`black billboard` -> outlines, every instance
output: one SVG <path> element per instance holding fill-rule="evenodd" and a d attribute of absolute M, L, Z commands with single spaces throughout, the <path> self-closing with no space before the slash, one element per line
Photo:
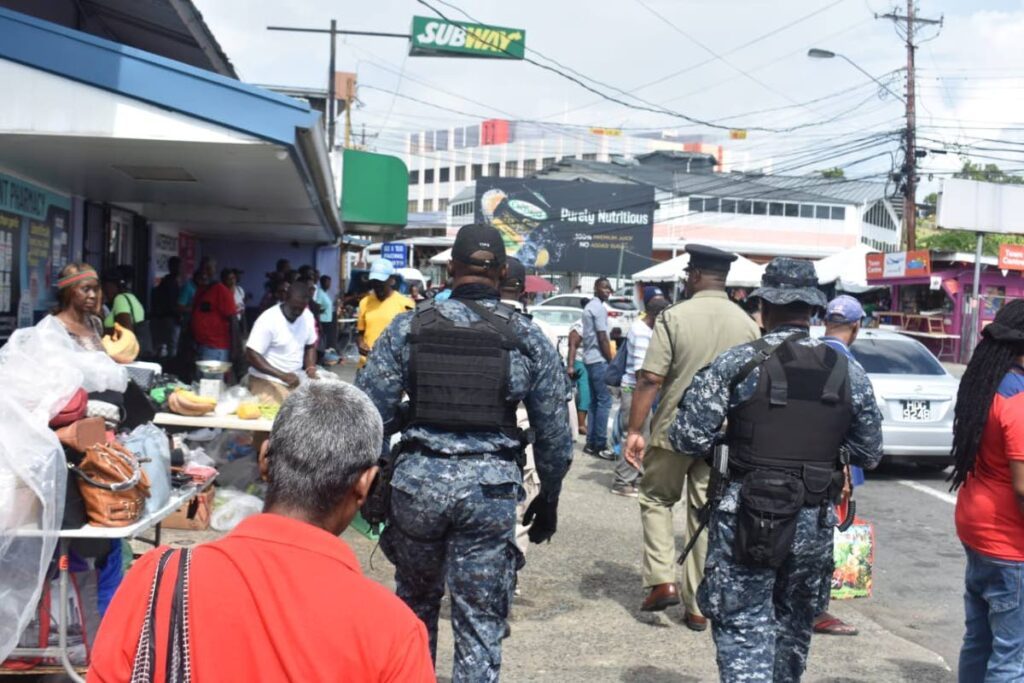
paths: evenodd
<path fill-rule="evenodd" d="M 508 255 L 517 257 L 528 267 L 553 272 L 591 273 L 612 276 L 620 272 L 629 274 L 651 265 L 654 200 L 654 187 L 640 185 L 533 179 L 481 178 L 476 181 L 476 221 L 494 226 L 502 234 Z"/>

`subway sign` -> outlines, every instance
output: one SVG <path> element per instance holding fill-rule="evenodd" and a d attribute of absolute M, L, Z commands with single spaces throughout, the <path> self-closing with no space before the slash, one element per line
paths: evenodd
<path fill-rule="evenodd" d="M 413 16 L 409 55 L 417 56 L 470 57 L 508 59 L 523 59 L 525 50 L 525 30 L 461 22 L 450 22 L 427 17 Z"/>

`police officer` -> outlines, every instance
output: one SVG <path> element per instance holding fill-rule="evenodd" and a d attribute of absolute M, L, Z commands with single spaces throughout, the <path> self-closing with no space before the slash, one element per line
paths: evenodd
<path fill-rule="evenodd" d="M 881 416 L 864 369 L 807 333 L 813 312 L 826 306 L 811 262 L 778 257 L 768 265 L 759 288 L 750 295 L 760 299 L 766 335 L 759 340 L 729 349 L 694 377 L 668 435 L 678 452 L 710 453 L 725 420 L 729 481 L 711 513 L 705 576 L 697 594 L 700 607 L 711 622 L 721 681 L 799 681 L 805 668 L 814 615 L 821 610 L 819 587 L 832 573 L 832 542 L 836 516 L 831 504 L 843 486 L 842 468 L 847 462 L 872 469 L 881 459 Z"/>
<path fill-rule="evenodd" d="M 691 630 L 704 631 L 708 625 L 697 604 L 696 591 L 703 577 L 706 544 L 703 536 L 688 557 L 683 569 L 682 596 L 676 584 L 676 551 L 672 508 L 680 502 L 685 491 L 684 511 L 688 536 L 693 536 L 698 526 L 696 512 L 705 505 L 710 466 L 692 451 L 673 449 L 668 439 L 668 431 L 680 400 L 695 373 L 728 348 L 757 339 L 760 334 L 758 327 L 742 309 L 729 300 L 726 291 L 726 279 L 735 255 L 709 246 L 690 244 L 685 248 L 690 257 L 686 272 L 687 300 L 668 308 L 658 316 L 633 396 L 626 447 L 626 458 L 638 468 L 642 459 L 643 474 L 639 486 L 639 500 L 643 530 L 643 583 L 648 592 L 641 606 L 642 611 L 660 611 L 683 601 L 685 610 L 684 622 Z M 645 443 L 642 427 L 659 395 L 659 405 L 651 422 L 650 443 Z"/>
<path fill-rule="evenodd" d="M 506 256 L 502 237 L 492 226 L 466 225 L 458 233 L 447 272 L 454 282 L 450 300 L 422 303 L 414 313 L 399 314 L 377 342 L 356 382 L 374 401 L 385 423 L 393 425 L 405 392 L 411 401 L 391 482 L 390 522 L 381 540 L 381 548 L 396 567 L 397 593 L 426 624 L 435 661 L 439 608 L 446 586 L 450 594 L 455 648 L 453 682 L 498 681 L 501 662 L 501 645 L 516 575 L 524 560 L 515 543 L 516 504 L 522 495 L 521 465 L 523 449 L 530 438 L 516 426 L 516 407 L 523 402 L 530 422 L 540 491 L 525 513 L 531 542 L 540 543 L 555 535 L 560 484 L 571 463 L 572 451 L 563 367 L 556 350 L 529 318 L 499 303 L 498 285 L 504 275 Z"/>

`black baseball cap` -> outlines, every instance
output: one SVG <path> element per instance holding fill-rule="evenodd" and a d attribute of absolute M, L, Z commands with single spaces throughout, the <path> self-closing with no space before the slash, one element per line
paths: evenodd
<path fill-rule="evenodd" d="M 526 269 L 523 263 L 518 259 L 514 257 L 509 257 L 506 262 L 507 268 L 507 274 L 505 278 L 501 283 L 501 289 L 506 290 L 519 290 L 525 287 Z"/>
<path fill-rule="evenodd" d="M 506 262 L 506 253 L 504 243 L 500 233 L 492 226 L 480 224 L 469 224 L 462 227 L 457 234 L 452 250 L 452 259 L 465 264 L 484 267 L 500 266 Z M 476 256 L 482 252 L 488 256 L 482 258 Z"/>

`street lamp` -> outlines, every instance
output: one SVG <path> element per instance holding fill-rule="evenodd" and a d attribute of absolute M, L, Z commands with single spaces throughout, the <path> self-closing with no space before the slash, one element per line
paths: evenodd
<path fill-rule="evenodd" d="M 886 85 L 846 56 L 842 54 L 822 49 L 812 48 L 808 50 L 807 57 L 815 59 L 829 59 L 837 57 L 844 60 L 856 69 L 873 81 L 890 94 L 900 101 L 906 103 L 904 98 L 892 90 Z"/>

